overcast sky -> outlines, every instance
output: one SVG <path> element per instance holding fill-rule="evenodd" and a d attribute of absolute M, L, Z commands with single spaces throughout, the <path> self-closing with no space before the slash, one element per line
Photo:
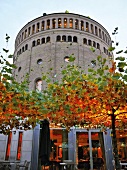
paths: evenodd
<path fill-rule="evenodd" d="M 14 45 L 16 36 L 22 27 L 30 21 L 34 19 L 43 15 L 43 13 L 47 13 L 47 14 L 60 12 L 64 12 L 67 10 L 71 13 L 75 13 L 90 17 L 91 18 L 95 20 L 105 27 L 111 36 L 114 41 L 116 38 L 116 41 L 119 42 L 119 49 L 126 49 L 127 45 L 127 0 L 0 0 L 0 51 L 3 56 L 4 54 L 1 49 L 6 47 L 5 38 L 6 33 L 11 37 L 9 42 L 8 44 L 8 48 L 11 54 L 13 54 L 14 50 Z M 112 33 L 116 26 L 117 28 L 118 26 L 118 35 L 115 37 L 112 36 Z"/>

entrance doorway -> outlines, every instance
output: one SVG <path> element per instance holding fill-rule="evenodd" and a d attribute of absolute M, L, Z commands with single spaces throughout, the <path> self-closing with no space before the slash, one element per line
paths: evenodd
<path fill-rule="evenodd" d="M 76 134 L 76 160 L 78 167 L 79 170 L 105 170 L 106 168 L 106 162 L 104 145 L 103 132 L 101 132 L 94 130 L 88 130 L 90 131 L 84 130 L 82 130 L 78 131 L 77 129 Z"/>

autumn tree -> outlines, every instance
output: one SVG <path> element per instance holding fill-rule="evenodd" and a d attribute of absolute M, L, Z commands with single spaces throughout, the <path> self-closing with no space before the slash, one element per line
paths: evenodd
<path fill-rule="evenodd" d="M 4 57 L 1 54 L 0 59 L 0 108 L 0 132 L 6 134 L 10 132 L 10 130 L 15 129 L 29 129 L 35 127 L 37 122 L 41 119 L 45 119 L 44 118 L 41 111 L 41 106 L 38 104 L 40 99 L 40 94 L 35 92 L 36 91 L 30 92 L 29 93 L 28 86 L 27 75 L 23 82 L 20 83 L 16 82 L 12 75 L 12 69 L 17 67 L 13 64 L 11 64 L 8 59 L 13 57 L 14 56 L 10 55 L 8 57 Z M 6 56 L 8 55 L 9 50 L 3 48 L 3 50 L 6 54 Z M 6 36 L 7 43 L 10 37 L 7 34 Z"/>
<path fill-rule="evenodd" d="M 116 135 L 116 128 L 120 130 L 125 129 L 127 125 L 126 120 L 127 122 L 127 91 L 126 76 L 117 71 L 121 66 L 123 69 L 127 66 L 125 62 L 120 63 L 125 59 L 122 57 L 118 57 L 119 62 L 117 64 L 113 61 L 109 61 L 101 56 L 98 56 L 95 62 L 96 67 L 92 68 L 88 68 L 88 74 L 85 74 L 83 70 L 79 67 L 74 65 L 68 65 L 66 69 L 62 70 L 62 80 L 52 83 L 47 79 L 48 84 L 47 85 L 47 89 L 43 93 L 45 100 L 43 100 L 43 109 L 50 121 L 55 123 L 59 123 L 68 129 L 73 126 L 77 125 L 86 128 L 100 128 L 100 130 L 105 131 L 108 127 L 112 130 L 111 132 L 112 136 L 113 150 L 116 168 L 117 170 L 120 169 L 120 165 L 118 155 Z M 108 50 L 112 51 L 114 48 L 112 47 Z M 47 77 L 43 76 L 43 80 Z M 73 57 L 69 59 L 73 59 Z"/>

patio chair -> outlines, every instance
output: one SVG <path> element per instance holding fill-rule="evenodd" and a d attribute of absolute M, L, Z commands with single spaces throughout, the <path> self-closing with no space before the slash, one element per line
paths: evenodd
<path fill-rule="evenodd" d="M 23 170 L 28 170 L 30 162 L 29 163 L 26 159 L 24 162 L 24 164 L 16 164 L 16 169 L 14 170 L 20 170 L 21 167 Z"/>

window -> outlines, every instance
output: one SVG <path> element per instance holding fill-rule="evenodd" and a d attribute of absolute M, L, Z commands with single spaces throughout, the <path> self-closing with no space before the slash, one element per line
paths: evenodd
<path fill-rule="evenodd" d="M 35 32 L 35 25 L 33 25 L 32 28 L 32 34 L 36 33 Z"/>
<path fill-rule="evenodd" d="M 28 30 L 28 36 L 30 36 L 31 32 L 31 27 L 29 27 Z"/>
<path fill-rule="evenodd" d="M 22 32 L 22 42 L 24 39 L 24 32 Z"/>
<path fill-rule="evenodd" d="M 50 29 L 50 20 L 47 20 L 47 29 Z"/>
<path fill-rule="evenodd" d="M 21 71 L 21 67 L 19 67 L 18 70 L 19 73 Z"/>
<path fill-rule="evenodd" d="M 40 39 L 37 40 L 37 45 L 40 45 Z"/>
<path fill-rule="evenodd" d="M 102 39 L 105 40 L 104 33 L 102 30 Z"/>
<path fill-rule="evenodd" d="M 88 40 L 88 45 L 91 46 L 92 46 L 92 41 L 90 40 Z"/>
<path fill-rule="evenodd" d="M 42 59 L 38 59 L 37 62 L 38 65 L 41 65 L 42 63 Z"/>
<path fill-rule="evenodd" d="M 73 28 L 73 21 L 72 17 L 69 21 L 69 27 L 72 28 Z"/>
<path fill-rule="evenodd" d="M 99 29 L 99 37 L 102 38 L 101 33 L 101 29 Z"/>
<path fill-rule="evenodd" d="M 46 43 L 45 42 L 45 38 L 42 38 L 42 44 Z"/>
<path fill-rule="evenodd" d="M 64 34 L 62 37 L 62 41 L 66 42 L 66 36 Z"/>
<path fill-rule="evenodd" d="M 52 19 L 52 28 L 55 29 L 56 25 L 56 19 Z"/>
<path fill-rule="evenodd" d="M 45 22 L 46 21 L 42 21 L 42 25 L 41 30 L 44 30 Z"/>
<path fill-rule="evenodd" d="M 79 26 L 77 18 L 75 21 L 75 29 L 79 29 Z"/>
<path fill-rule="evenodd" d="M 36 43 L 34 40 L 32 43 L 32 47 L 35 47 Z"/>
<path fill-rule="evenodd" d="M 77 42 L 77 37 L 75 35 L 73 38 L 73 42 Z"/>
<path fill-rule="evenodd" d="M 97 43 L 97 49 L 100 49 L 100 45 L 101 44 Z"/>
<path fill-rule="evenodd" d="M 37 23 L 36 33 L 37 32 L 41 31 L 40 30 L 40 23 Z"/>
<path fill-rule="evenodd" d="M 83 40 L 83 44 L 86 44 L 87 46 L 87 39 L 85 37 Z"/>
<path fill-rule="evenodd" d="M 27 30 L 26 28 L 24 38 L 28 37 L 27 36 Z"/>
<path fill-rule="evenodd" d="M 98 36 L 98 30 L 96 26 L 95 27 L 95 35 Z"/>
<path fill-rule="evenodd" d="M 61 28 L 61 18 L 58 18 L 58 28 Z"/>
<path fill-rule="evenodd" d="M 84 31 L 84 21 L 81 21 L 81 30 Z"/>
<path fill-rule="evenodd" d="M 28 44 L 26 44 L 25 47 L 25 51 L 28 50 Z"/>
<path fill-rule="evenodd" d="M 65 56 L 64 59 L 65 62 L 69 62 L 69 56 Z"/>
<path fill-rule="evenodd" d="M 64 28 L 67 28 L 67 18 L 64 18 Z"/>
<path fill-rule="evenodd" d="M 93 24 L 91 24 L 91 33 L 94 34 L 94 31 Z"/>
<path fill-rule="evenodd" d="M 68 42 L 72 42 L 72 36 L 68 36 Z"/>
<path fill-rule="evenodd" d="M 6 153 L 5 160 L 9 160 L 10 155 L 11 143 L 12 136 L 12 132 L 10 132 L 10 134 L 8 136 L 7 146 Z"/>
<path fill-rule="evenodd" d="M 90 23 L 86 22 L 86 31 L 89 32 L 89 24 Z"/>
<path fill-rule="evenodd" d="M 35 85 L 35 90 L 40 91 L 42 91 L 42 80 L 41 79 L 37 79 Z"/>
<path fill-rule="evenodd" d="M 96 43 L 97 42 L 93 41 L 93 47 L 97 48 L 96 47 Z"/>
<path fill-rule="evenodd" d="M 24 52 L 24 45 L 22 48 L 22 52 Z"/>
<path fill-rule="evenodd" d="M 50 42 L 50 38 L 49 35 L 46 39 L 46 42 Z"/>
<path fill-rule="evenodd" d="M 61 41 L 61 36 L 59 34 L 56 39 L 56 41 L 59 41 L 57 42 Z"/>
<path fill-rule="evenodd" d="M 21 152 L 22 142 L 23 132 L 19 132 L 18 144 L 17 153 L 17 160 L 20 160 L 21 156 Z"/>

